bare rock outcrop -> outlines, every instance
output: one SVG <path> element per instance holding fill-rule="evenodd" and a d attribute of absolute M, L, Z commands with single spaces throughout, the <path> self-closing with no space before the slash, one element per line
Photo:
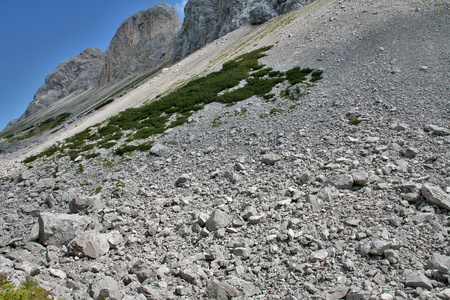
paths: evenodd
<path fill-rule="evenodd" d="M 257 25 L 261 24 L 275 17 L 295 9 L 314 1 L 312 0 L 291 0 L 283 1 L 271 0 L 257 1 L 253 0 L 239 1 L 197 0 L 191 0 L 187 2 L 185 9 L 185 17 L 179 38 L 177 44 L 177 48 L 174 57 L 174 61 L 180 60 L 190 54 L 211 42 L 238 28 L 248 24 Z"/>
<path fill-rule="evenodd" d="M 176 37 L 181 27 L 181 21 L 177 12 L 173 7 L 165 3 L 160 3 L 149 8 L 138 12 L 124 21 L 115 34 L 106 52 L 106 63 L 103 69 L 101 77 L 101 83 L 106 83 L 121 78 L 158 68 L 171 61 L 172 55 L 174 48 Z"/>
<path fill-rule="evenodd" d="M 99 49 L 93 48 L 88 48 L 81 53 L 60 63 L 55 70 L 46 76 L 45 80 L 45 84 L 41 86 L 35 94 L 33 100 L 29 105 L 23 115 L 18 119 L 11 121 L 9 125 L 12 125 L 22 120 L 31 116 L 42 109 L 50 106 L 59 100 L 75 92 L 81 92 L 91 88 L 97 87 L 100 79 L 100 75 L 105 62 L 105 53 Z"/>

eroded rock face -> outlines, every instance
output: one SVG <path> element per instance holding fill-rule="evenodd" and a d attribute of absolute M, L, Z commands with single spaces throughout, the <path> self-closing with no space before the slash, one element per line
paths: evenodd
<path fill-rule="evenodd" d="M 18 119 L 11 121 L 9 125 L 12 125 L 34 114 L 41 109 L 51 106 L 56 101 L 65 97 L 75 92 L 80 92 L 98 86 L 102 69 L 105 63 L 105 53 L 99 49 L 93 48 L 88 48 L 78 55 L 61 62 L 54 71 L 47 75 L 45 79 L 45 84 L 38 89 L 34 96 L 34 98 L 27 108 L 24 114 Z"/>
<path fill-rule="evenodd" d="M 161 3 L 144 10 L 138 12 L 124 21 L 115 34 L 106 52 L 106 63 L 103 69 L 101 79 L 101 83 L 105 83 L 134 74 L 138 74 L 145 71 L 150 71 L 163 65 L 170 61 L 174 47 L 175 38 L 181 26 L 181 21 L 177 12 L 170 4 Z"/>
<path fill-rule="evenodd" d="M 257 1 L 253 0 L 237 1 L 203 0 L 191 0 L 186 4 L 185 11 L 185 17 L 182 29 L 178 39 L 176 52 L 174 58 L 175 61 L 183 58 L 211 42 L 238 28 L 248 24 L 257 25 L 264 23 L 272 18 L 298 8 L 314 1 L 310 0 L 291 0 L 285 1 L 269 0 Z"/>

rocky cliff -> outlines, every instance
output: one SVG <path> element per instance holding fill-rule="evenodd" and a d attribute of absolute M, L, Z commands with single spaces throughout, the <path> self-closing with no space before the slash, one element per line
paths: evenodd
<path fill-rule="evenodd" d="M 139 12 L 124 21 L 117 31 L 106 51 L 106 63 L 103 69 L 101 77 L 101 83 L 105 83 L 131 75 L 155 69 L 171 61 L 172 55 L 175 45 L 175 39 L 181 27 L 181 20 L 176 10 L 168 4 L 161 3 Z"/>
<path fill-rule="evenodd" d="M 253 0 L 237 1 L 207 0 L 191 0 L 187 2 L 185 9 L 185 18 L 181 32 L 178 40 L 176 52 L 174 59 L 175 61 L 183 58 L 207 44 L 224 35 L 240 27 L 248 24 L 257 25 L 264 23 L 274 17 L 300 7 L 314 1 L 312 0 L 269 0 L 257 1 Z"/>
<path fill-rule="evenodd" d="M 41 86 L 35 94 L 33 100 L 29 105 L 23 115 L 19 118 L 10 122 L 8 126 L 13 125 L 27 118 L 42 109 L 50 106 L 59 100 L 77 91 L 83 91 L 98 86 L 101 72 L 105 62 L 105 55 L 103 51 L 93 48 L 88 48 L 78 55 L 66 60 L 59 64 L 55 70 L 46 76 L 45 80 L 45 84 Z"/>
<path fill-rule="evenodd" d="M 189 0 L 185 8 L 185 17 L 183 25 L 175 8 L 163 2 L 145 10 L 138 12 L 124 21 L 117 31 L 105 53 L 98 49 L 87 49 L 80 54 L 65 61 L 59 65 L 57 69 L 46 77 L 45 83 L 36 93 L 25 113 L 18 119 L 11 121 L 9 127 L 29 117 L 38 111 L 49 106 L 72 93 L 85 91 L 128 76 L 153 71 L 169 63 L 178 61 L 216 39 L 242 26 L 249 24 L 257 25 L 263 23 L 276 16 L 280 15 L 309 3 L 314 0 L 271 0 L 257 1 L 253 0 L 239 1 L 205 0 Z"/>

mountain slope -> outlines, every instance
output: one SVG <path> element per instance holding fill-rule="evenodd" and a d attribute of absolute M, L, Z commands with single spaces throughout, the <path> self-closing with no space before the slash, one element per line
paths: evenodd
<path fill-rule="evenodd" d="M 20 279 L 31 272 L 38 282 L 62 299 L 97 299 L 101 296 L 128 299 L 212 299 L 448 299 L 449 225 L 449 105 L 449 5 L 438 1 L 318 1 L 257 27 L 243 27 L 208 45 L 77 123 L 52 135 L 48 142 L 30 151 L 3 157 L 1 163 L 5 178 L 0 181 L 0 261 L 0 272 L 7 271 Z M 138 108 L 147 101 L 153 103 L 181 87 L 203 76 L 238 65 L 244 55 L 261 48 L 265 51 L 247 80 L 225 90 L 222 95 L 243 89 L 254 78 L 276 78 L 297 67 L 323 70 L 320 80 L 291 86 L 287 79 L 262 96 L 254 96 L 230 106 L 213 102 L 192 113 L 187 123 L 143 139 L 153 145 L 150 151 L 115 155 L 116 149 L 137 144 L 134 128 L 123 131 L 113 148 L 85 147 L 102 141 L 109 124 L 107 119 L 128 108 Z M 82 136 L 86 151 L 73 158 L 56 152 L 27 164 L 10 164 L 53 145 L 74 145 L 78 140 L 65 140 L 90 127 Z"/>

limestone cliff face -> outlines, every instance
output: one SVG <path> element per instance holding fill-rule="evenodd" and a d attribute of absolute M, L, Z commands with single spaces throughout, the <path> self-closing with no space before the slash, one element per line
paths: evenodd
<path fill-rule="evenodd" d="M 315 0 L 244 0 L 240 1 L 228 0 L 189 0 L 185 8 L 185 19 L 177 43 L 177 48 L 174 57 L 174 62 L 183 58 L 218 38 L 246 24 L 259 25 L 275 17 L 314 1 Z"/>
<path fill-rule="evenodd" d="M 308 0 L 189 0 L 185 8 L 185 17 L 183 25 L 175 8 L 165 3 L 155 5 L 145 10 L 138 12 L 124 21 L 117 31 L 105 53 L 98 49 L 87 49 L 80 54 L 61 63 L 54 72 L 47 75 L 45 83 L 36 93 L 26 111 L 19 119 L 11 121 L 9 126 L 29 117 L 38 111 L 75 92 L 81 92 L 132 75 L 151 72 L 164 65 L 178 61 L 218 38 L 238 28 L 247 24 L 257 25 L 265 22 L 272 18 L 314 1 Z"/>
<path fill-rule="evenodd" d="M 176 37 L 181 27 L 181 20 L 176 10 L 168 4 L 158 4 L 145 10 L 139 12 L 124 21 L 115 34 L 106 52 L 106 63 L 103 69 L 101 77 L 101 84 L 105 83 L 131 75 L 140 73 L 145 71 L 149 72 L 163 65 L 172 60 L 172 54 L 174 50 Z"/>
<path fill-rule="evenodd" d="M 78 55 L 66 60 L 59 64 L 55 70 L 46 76 L 45 80 L 45 84 L 40 87 L 35 94 L 33 100 L 29 105 L 23 115 L 18 119 L 11 121 L 9 125 L 12 125 L 34 114 L 38 111 L 42 109 L 50 106 L 59 100 L 77 91 L 83 91 L 98 86 L 101 72 L 105 62 L 105 55 L 103 51 L 93 48 L 88 48 Z"/>

